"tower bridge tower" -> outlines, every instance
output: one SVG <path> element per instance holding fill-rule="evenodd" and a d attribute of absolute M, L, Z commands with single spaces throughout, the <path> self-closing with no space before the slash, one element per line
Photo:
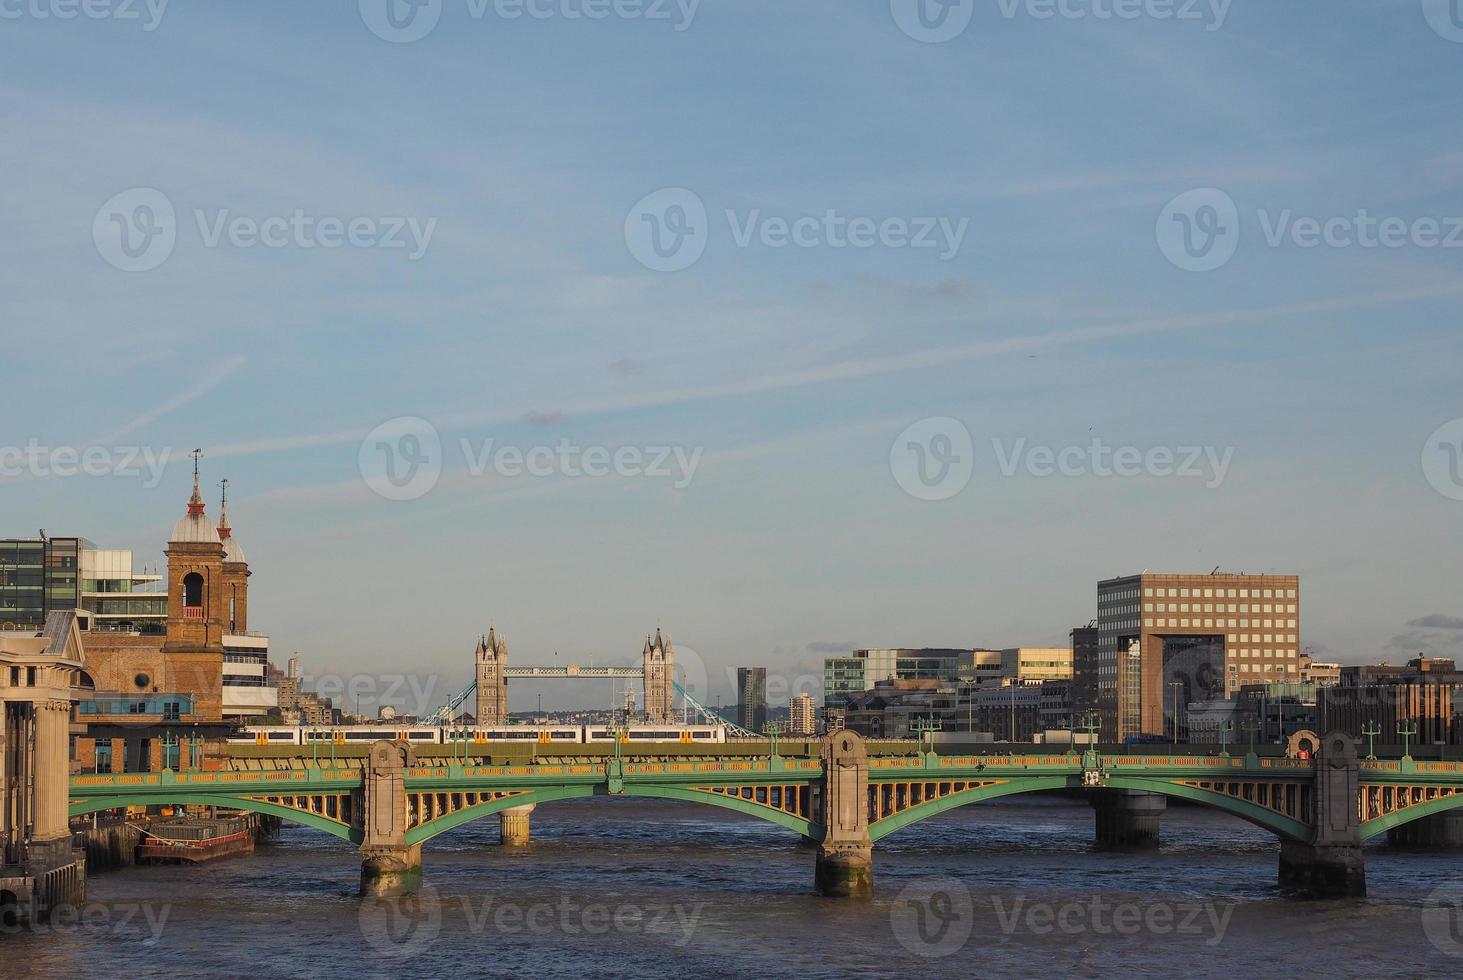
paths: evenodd
<path fill-rule="evenodd" d="M 508 694 L 507 687 L 508 645 L 505 639 L 496 637 L 494 628 L 490 625 L 489 634 L 481 638 L 475 652 L 476 672 L 476 697 L 475 714 L 477 725 L 494 725 L 506 723 L 508 716 Z"/>
<path fill-rule="evenodd" d="M 669 635 L 663 635 L 658 626 L 653 638 L 648 637 L 642 652 L 644 693 L 644 708 L 648 724 L 664 724 L 672 721 L 672 712 L 674 700 L 674 650 Z"/>

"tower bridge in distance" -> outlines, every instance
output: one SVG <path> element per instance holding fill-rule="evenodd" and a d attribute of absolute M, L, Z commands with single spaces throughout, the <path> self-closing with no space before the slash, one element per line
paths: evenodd
<path fill-rule="evenodd" d="M 1463 809 L 1463 763 L 1360 757 L 1353 738 L 1337 731 L 1320 738 L 1313 758 L 1274 758 L 1213 752 L 1212 746 L 1050 753 L 1007 748 L 988 754 L 941 755 L 924 742 L 867 742 L 854 732 L 836 730 L 817 741 L 781 742 L 777 739 L 709 745 L 615 742 L 614 746 L 463 743 L 429 746 L 382 740 L 367 746 L 296 747 L 228 745 L 226 755 L 196 770 L 84 775 L 36 783 L 68 794 L 70 816 L 133 805 L 197 804 L 233 808 L 284 817 L 359 845 L 363 895 L 410 894 L 422 879 L 422 846 L 448 830 L 487 816 L 499 816 L 503 843 L 526 843 L 535 806 L 571 798 L 614 796 L 697 802 L 764 819 L 817 846 L 814 889 L 826 896 L 869 896 L 874 888 L 873 848 L 882 838 L 957 807 L 1023 793 L 1058 790 L 1086 791 L 1094 807 L 1099 841 L 1111 844 L 1155 844 L 1166 799 L 1175 797 L 1231 813 L 1272 833 L 1279 841 L 1279 878 L 1294 894 L 1306 897 L 1353 897 L 1366 893 L 1362 843 L 1371 836 Z"/>

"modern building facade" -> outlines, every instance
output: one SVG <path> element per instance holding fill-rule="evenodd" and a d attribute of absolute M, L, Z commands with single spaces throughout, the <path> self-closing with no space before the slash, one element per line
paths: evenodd
<path fill-rule="evenodd" d="M 1097 621 L 1093 620 L 1085 626 L 1073 628 L 1070 632 L 1070 648 L 1072 660 L 1072 678 L 1071 693 L 1072 709 L 1080 725 L 1089 715 L 1097 718 L 1099 707 L 1099 643 Z"/>
<path fill-rule="evenodd" d="M 1104 737 L 1164 736 L 1176 706 L 1196 701 L 1222 700 L 1245 685 L 1300 680 L 1299 580 L 1296 575 L 1200 574 L 1154 574 L 1146 573 L 1098 582 L 1098 698 L 1104 720 Z"/>
<path fill-rule="evenodd" d="M 830 707 L 842 706 L 851 697 L 870 690 L 881 680 L 955 680 L 976 670 L 977 655 L 970 649 L 928 648 L 872 648 L 856 650 L 848 657 L 832 657 L 824 660 L 824 705 Z M 987 660 L 992 656 L 999 662 L 999 653 L 990 653 Z"/>
<path fill-rule="evenodd" d="M 761 733 L 765 730 L 767 721 L 766 667 L 738 667 L 737 672 L 738 705 L 737 714 L 737 722 L 739 726 L 753 732 Z"/>
<path fill-rule="evenodd" d="M 49 612 L 75 610 L 79 603 L 78 581 L 83 551 L 94 547 L 88 540 L 77 537 L 49 537 L 42 530 L 36 538 L 0 538 L 0 631 L 16 631 L 32 633 L 42 628 Z"/>

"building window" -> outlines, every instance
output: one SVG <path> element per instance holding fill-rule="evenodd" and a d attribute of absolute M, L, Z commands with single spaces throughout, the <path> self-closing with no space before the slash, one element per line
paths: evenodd
<path fill-rule="evenodd" d="M 203 578 L 198 572 L 190 572 L 183 578 L 183 593 L 184 605 L 188 607 L 201 607 L 203 603 Z"/>

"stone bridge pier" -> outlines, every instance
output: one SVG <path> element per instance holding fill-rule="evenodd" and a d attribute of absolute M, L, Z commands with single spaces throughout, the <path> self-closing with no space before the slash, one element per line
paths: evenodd
<path fill-rule="evenodd" d="M 363 896 L 386 897 L 410 894 L 416 890 L 421 880 L 421 846 L 407 844 L 405 838 L 408 822 L 405 770 L 415 762 L 415 752 L 409 744 L 382 740 L 372 744 L 366 768 L 360 811 L 364 814 L 361 850 L 363 856 L 360 891 Z"/>
<path fill-rule="evenodd" d="M 521 846 L 531 843 L 531 833 L 530 816 L 535 808 L 535 804 L 526 804 L 505 810 L 500 813 L 500 844 L 506 846 Z"/>
<path fill-rule="evenodd" d="M 1366 896 L 1366 887 L 1359 807 L 1360 771 L 1357 749 L 1351 737 L 1334 730 L 1324 738 L 1317 757 L 1312 812 L 1312 835 L 1309 841 L 1282 841 L 1279 863 L 1279 882 L 1302 897 L 1323 899 Z"/>
<path fill-rule="evenodd" d="M 1093 791 L 1090 801 L 1095 811 L 1096 841 L 1100 846 L 1129 849 L 1152 849 L 1159 847 L 1161 819 L 1168 805 L 1164 795 L 1136 790 L 1109 790 Z"/>
<path fill-rule="evenodd" d="M 864 740 L 857 733 L 840 730 L 825 736 L 822 747 L 823 778 L 817 821 L 826 828 L 816 856 L 815 889 L 819 895 L 832 897 L 871 897 L 873 893 L 873 870 L 868 788 L 869 763 Z"/>

